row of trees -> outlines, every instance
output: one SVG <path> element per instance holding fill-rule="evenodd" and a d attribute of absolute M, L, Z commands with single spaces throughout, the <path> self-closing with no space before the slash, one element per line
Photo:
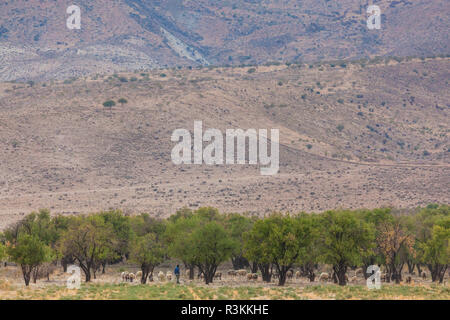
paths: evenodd
<path fill-rule="evenodd" d="M 405 265 L 410 273 L 416 268 L 420 273 L 424 267 L 429 270 L 433 281 L 442 282 L 450 261 L 450 206 L 430 205 L 410 215 L 394 214 L 391 209 L 325 211 L 319 214 L 300 213 L 295 215 L 275 213 L 262 218 L 238 214 L 221 214 L 214 208 L 201 208 L 195 211 L 185 208 L 165 220 L 152 218 L 149 214 L 130 216 L 118 211 L 110 211 L 80 216 L 51 216 L 47 210 L 32 213 L 0 234 L 0 259 L 7 259 L 20 265 L 25 283 L 35 282 L 40 267 L 60 261 L 65 271 L 68 264 L 75 263 L 81 268 L 88 283 L 99 272 L 105 272 L 105 266 L 126 260 L 139 266 L 142 271 L 141 284 L 153 278 L 153 270 L 170 257 L 180 260 L 190 272 L 189 276 L 193 280 L 195 267 L 203 274 L 206 284 L 211 283 L 220 264 L 230 259 L 235 269 L 249 268 L 253 272 L 259 271 L 264 281 L 270 282 L 273 274 L 277 273 L 279 285 L 285 285 L 288 270 L 298 267 L 303 275 L 314 281 L 319 263 L 332 267 L 335 283 L 346 285 L 346 272 L 361 266 L 365 275 L 368 266 L 376 264 L 383 266 L 387 274 L 386 280 L 400 283 Z"/>

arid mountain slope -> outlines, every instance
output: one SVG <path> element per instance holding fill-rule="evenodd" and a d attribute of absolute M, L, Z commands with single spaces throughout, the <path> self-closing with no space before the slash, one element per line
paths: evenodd
<path fill-rule="evenodd" d="M 412 207 L 432 202 L 449 203 L 449 107 L 448 76 L 450 60 L 430 59 L 359 61 L 340 66 L 333 63 L 310 65 L 279 65 L 239 68 L 223 68 L 179 69 L 121 74 L 111 76 L 82 78 L 71 81 L 27 84 L 1 83 L 0 88 L 0 219 L 3 226 L 30 211 L 45 207 L 55 212 L 77 213 L 110 208 L 121 208 L 131 211 L 147 211 L 157 215 L 168 215 L 184 205 L 194 207 L 212 205 L 227 211 L 264 213 L 272 210 L 315 211 L 338 207 L 350 208 L 387 206 Z M 170 140 L 173 130 L 183 128 L 193 131 L 194 120 L 203 120 L 203 128 L 216 128 L 224 131 L 229 128 L 280 129 L 280 173 L 274 176 L 261 176 L 258 166 L 250 165 L 173 165 L 170 154 L 175 143 Z M 110 98 L 116 102 L 124 97 L 129 103 L 116 105 L 110 111 L 101 104 Z"/>
<path fill-rule="evenodd" d="M 449 54 L 448 32 L 450 8 L 446 0 L 389 1 L 343 0 L 272 0 L 256 1 L 230 0 L 224 1 L 202 0 L 189 1 L 183 0 L 79 0 L 75 2 L 81 9 L 81 30 L 69 30 L 66 26 L 66 8 L 75 3 L 71 0 L 16 0 L 0 2 L 0 80 L 63 79 L 81 75 L 184 65 L 220 65 L 261 64 L 271 61 L 318 61 L 380 56 L 432 56 Z M 382 15 L 380 30 L 368 30 L 366 23 L 368 6 L 373 3 L 380 7 Z"/>

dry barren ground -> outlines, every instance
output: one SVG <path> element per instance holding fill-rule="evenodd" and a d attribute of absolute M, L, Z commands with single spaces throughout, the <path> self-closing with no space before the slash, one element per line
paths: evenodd
<path fill-rule="evenodd" d="M 449 204 L 449 128 L 449 58 L 360 61 L 338 65 L 332 63 L 231 68 L 174 69 L 111 75 L 102 75 L 65 81 L 28 84 L 18 83 L 0 83 L 0 229 L 38 208 L 48 208 L 54 213 L 74 214 L 118 207 L 128 212 L 148 212 L 156 216 L 168 216 L 181 207 L 215 206 L 223 211 L 262 214 L 272 211 L 311 212 L 329 209 L 391 206 L 401 208 L 412 208 L 433 202 Z M 258 166 L 246 165 L 209 166 L 205 165 L 173 165 L 170 154 L 175 144 L 169 140 L 174 129 L 184 128 L 192 132 L 195 119 L 203 121 L 203 129 L 216 128 L 222 131 L 233 128 L 280 129 L 280 170 L 276 176 L 261 176 Z M 101 104 L 110 99 L 116 101 L 125 97 L 129 103 L 118 104 L 109 111 Z"/>
<path fill-rule="evenodd" d="M 156 280 L 145 285 L 137 283 L 123 283 L 120 279 L 120 271 L 125 268 L 112 268 L 89 284 L 82 284 L 81 288 L 77 290 L 66 289 L 65 282 L 68 276 L 59 270 L 54 272 L 50 277 L 50 281 L 44 280 L 38 280 L 37 284 L 32 284 L 26 289 L 16 267 L 0 268 L 0 299 L 82 299 L 93 300 L 116 299 L 148 299 L 152 300 L 165 299 L 219 299 L 223 300 L 244 299 L 275 299 L 279 300 L 320 299 L 431 299 L 450 300 L 450 288 L 447 284 L 439 285 L 433 284 L 429 281 L 414 277 L 412 283 L 396 285 L 383 283 L 381 290 L 368 290 L 362 277 L 356 282 L 343 287 L 330 283 L 316 281 L 312 283 L 303 278 L 288 280 L 286 287 L 278 287 L 275 282 L 268 284 L 261 281 L 248 281 L 243 278 L 232 278 L 224 276 L 222 280 L 215 280 L 213 284 L 206 286 L 199 280 L 190 281 L 182 274 L 181 284 L 177 285 L 173 282 L 160 282 Z"/>

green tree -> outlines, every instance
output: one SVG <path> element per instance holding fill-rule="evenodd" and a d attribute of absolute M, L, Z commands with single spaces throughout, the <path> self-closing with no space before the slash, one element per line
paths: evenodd
<path fill-rule="evenodd" d="M 111 108 L 117 104 L 112 100 L 107 100 L 109 101 L 105 101 L 103 104 L 103 105 L 105 108 L 109 108 L 111 110 L 113 109 Z"/>
<path fill-rule="evenodd" d="M 6 260 L 6 249 L 5 245 L 2 245 L 4 244 L 0 242 L 0 262 L 2 262 L 5 258 Z"/>
<path fill-rule="evenodd" d="M 64 255 L 68 255 L 73 257 L 80 267 L 85 275 L 86 282 L 91 281 L 91 271 L 95 272 L 101 261 L 105 259 L 111 259 L 115 257 L 116 239 L 111 225 L 107 224 L 101 216 L 97 215 L 87 216 L 83 216 L 77 217 L 72 220 L 67 230 L 62 237 L 60 243 L 60 252 Z"/>
<path fill-rule="evenodd" d="M 228 214 L 225 218 L 225 228 L 229 233 L 231 238 L 235 241 L 236 245 L 235 249 L 232 254 L 231 258 L 234 270 L 246 268 L 250 266 L 249 262 L 244 256 L 244 234 L 251 230 L 254 221 L 250 218 L 246 216 L 239 214 Z"/>
<path fill-rule="evenodd" d="M 450 205 L 444 205 L 430 204 L 425 208 L 421 209 L 412 219 L 413 227 L 409 226 L 410 230 L 414 233 L 415 237 L 415 241 L 414 246 L 417 253 L 417 258 L 418 260 L 416 265 L 419 273 L 420 275 L 422 272 L 421 268 L 425 265 L 423 258 L 423 244 L 429 240 L 432 236 L 432 230 L 434 225 L 439 224 L 441 220 L 446 218 L 450 216 Z"/>
<path fill-rule="evenodd" d="M 447 269 L 450 263 L 450 248 L 449 244 L 450 234 L 450 217 L 445 217 L 435 225 L 432 228 L 431 234 L 430 238 L 420 244 L 419 246 L 421 250 L 421 260 L 428 268 L 431 274 L 432 280 L 434 282 L 438 281 L 442 283 Z"/>
<path fill-rule="evenodd" d="M 401 280 L 402 269 L 407 260 L 408 252 L 414 252 L 414 237 L 411 235 L 403 224 L 400 218 L 396 218 L 393 222 L 385 222 L 380 224 L 377 228 L 377 232 L 376 241 L 378 250 L 383 256 L 385 261 L 387 272 L 387 281 L 394 280 L 398 285 Z"/>
<path fill-rule="evenodd" d="M 320 256 L 320 217 L 316 215 L 302 213 L 297 218 L 303 230 L 302 232 L 308 236 L 307 242 L 303 242 L 302 246 L 300 247 L 298 259 L 297 260 L 303 275 L 309 278 L 310 282 L 314 281 L 316 276 L 315 271 L 317 269 Z"/>
<path fill-rule="evenodd" d="M 124 103 L 125 104 L 129 102 L 124 98 L 120 98 L 118 101 L 118 103 L 120 103 L 123 108 Z"/>
<path fill-rule="evenodd" d="M 7 248 L 7 253 L 11 260 L 21 266 L 22 273 L 26 286 L 28 286 L 31 278 L 32 272 L 41 264 L 48 261 L 51 261 L 53 257 L 51 248 L 47 245 L 35 235 L 25 234 L 27 233 L 21 233 L 18 237 L 16 242 L 10 244 Z"/>
<path fill-rule="evenodd" d="M 197 227 L 191 236 L 187 244 L 192 246 L 191 248 L 193 256 L 193 260 L 195 264 L 204 275 L 204 279 L 206 284 L 212 283 L 216 271 L 218 266 L 225 261 L 230 258 L 233 251 L 236 245 L 225 230 L 224 227 L 215 221 L 211 221 Z"/>
<path fill-rule="evenodd" d="M 185 266 L 190 272 L 189 277 L 192 281 L 194 278 L 194 270 L 196 262 L 195 257 L 195 253 L 192 249 L 193 245 L 191 236 L 196 227 L 200 224 L 198 216 L 189 215 L 188 217 L 181 216 L 176 219 L 174 219 L 168 224 L 166 232 L 166 240 L 168 244 L 168 252 L 171 257 L 175 257 L 181 260 Z"/>
<path fill-rule="evenodd" d="M 132 247 L 130 256 L 131 260 L 139 265 L 142 272 L 142 276 L 140 280 L 142 284 L 146 283 L 149 276 L 152 280 L 153 272 L 154 268 L 165 260 L 165 247 L 162 236 L 161 234 L 153 233 L 149 233 L 145 235 L 137 237 L 134 241 Z"/>
<path fill-rule="evenodd" d="M 258 219 L 254 224 L 251 230 L 244 235 L 244 256 L 249 260 L 254 261 L 257 265 L 261 273 L 263 281 L 270 283 L 272 278 L 273 260 L 270 254 L 270 244 L 267 240 L 270 234 L 271 230 L 270 231 L 271 225 L 268 223 L 264 223 L 265 219 Z"/>
<path fill-rule="evenodd" d="M 134 233 L 131 225 L 130 218 L 126 216 L 119 210 L 111 210 L 109 211 L 102 212 L 98 215 L 103 218 L 106 224 L 110 226 L 115 236 L 115 246 L 113 250 L 115 254 L 108 259 L 101 261 L 102 269 L 102 273 L 105 273 L 105 268 L 107 263 L 113 263 L 121 261 L 125 257 L 129 257 L 130 248 L 130 244 L 133 238 Z"/>
<path fill-rule="evenodd" d="M 355 212 L 356 216 L 371 226 L 371 228 L 375 230 L 375 239 L 379 237 L 380 229 L 380 225 L 384 223 L 389 223 L 394 221 L 394 217 L 392 216 L 390 208 L 378 208 L 371 210 L 362 210 Z M 379 265 L 386 264 L 386 262 L 383 255 L 378 248 L 370 244 L 373 249 L 368 251 L 370 254 L 364 256 L 362 260 L 362 264 L 363 274 L 366 280 L 370 276 L 367 272 L 367 268 L 372 265 Z"/>
<path fill-rule="evenodd" d="M 287 273 L 298 260 L 301 254 L 304 256 L 311 242 L 311 225 L 308 220 L 287 216 L 283 216 L 280 214 L 273 214 L 267 218 L 257 221 L 254 226 L 247 239 L 246 251 L 248 256 L 256 259 L 259 263 L 263 262 L 266 264 L 273 264 L 277 270 L 279 275 L 279 280 L 278 284 L 281 286 L 285 285 Z"/>
<path fill-rule="evenodd" d="M 346 285 L 346 274 L 348 267 L 356 265 L 360 265 L 365 257 L 372 254 L 372 250 L 374 237 L 374 231 L 372 227 L 360 219 L 356 218 L 355 214 L 349 211 L 328 211 L 322 214 L 321 228 L 322 230 L 321 235 L 322 241 L 321 246 L 323 251 L 321 257 L 324 262 L 333 266 L 333 271 L 337 278 L 339 285 Z"/>

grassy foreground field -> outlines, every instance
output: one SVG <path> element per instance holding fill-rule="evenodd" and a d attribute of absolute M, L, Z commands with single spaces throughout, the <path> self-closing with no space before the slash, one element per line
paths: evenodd
<path fill-rule="evenodd" d="M 63 286 L 29 287 L 31 288 L 15 289 L 3 280 L 0 284 L 0 299 L 85 300 L 160 300 L 207 300 L 260 299 L 283 300 L 324 299 L 330 299 L 345 300 L 349 299 L 376 300 L 380 299 L 395 300 L 409 299 L 416 300 L 428 299 L 443 300 L 450 300 L 450 287 L 440 285 L 383 285 L 380 290 L 370 290 L 364 286 L 360 285 L 340 287 L 336 285 L 325 285 L 307 286 L 302 288 L 284 287 L 265 287 L 261 286 L 255 287 L 246 286 L 236 287 L 223 286 L 219 287 L 209 287 L 193 285 L 177 285 L 172 283 L 147 285 L 109 284 L 83 284 L 79 290 L 70 290 Z"/>

